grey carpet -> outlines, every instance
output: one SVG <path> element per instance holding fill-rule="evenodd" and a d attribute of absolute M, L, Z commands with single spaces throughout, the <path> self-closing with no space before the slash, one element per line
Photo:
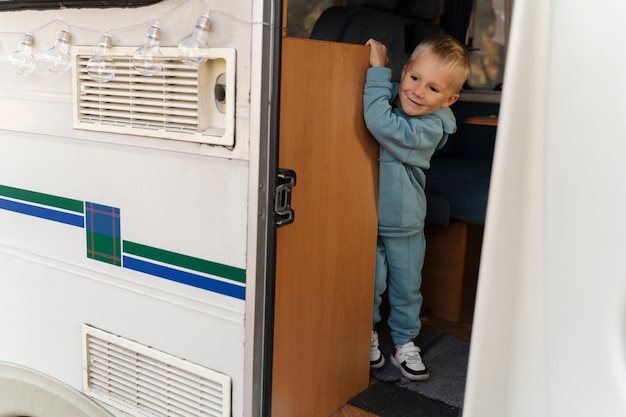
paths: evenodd
<path fill-rule="evenodd" d="M 422 351 L 422 358 L 429 370 L 430 379 L 426 381 L 411 381 L 401 375 L 400 370 L 393 366 L 388 358 L 394 346 L 387 327 L 379 326 L 380 347 L 386 359 L 385 367 L 372 371 L 372 376 L 383 382 L 373 385 L 350 401 L 351 404 L 383 417 L 390 416 L 423 417 L 436 416 L 460 416 L 463 405 L 469 350 L 469 343 L 446 334 L 423 331 L 415 341 Z M 434 409 L 439 410 L 435 414 Z"/>
<path fill-rule="evenodd" d="M 385 346 L 381 346 L 387 360 L 383 368 L 372 371 L 372 375 L 379 380 L 387 382 L 393 382 L 399 387 L 419 393 L 429 398 L 441 401 L 447 404 L 462 409 L 463 404 L 469 349 L 469 343 L 455 338 L 451 335 L 422 332 L 415 342 L 422 350 L 422 359 L 428 368 L 431 378 L 426 381 L 411 381 L 401 375 L 401 371 L 390 363 L 389 356 L 392 350 L 391 342 L 385 343 Z"/>

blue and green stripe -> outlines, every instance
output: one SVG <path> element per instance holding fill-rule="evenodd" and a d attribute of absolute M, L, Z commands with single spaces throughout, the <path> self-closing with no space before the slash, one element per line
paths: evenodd
<path fill-rule="evenodd" d="M 83 202 L 77 200 L 60 197 L 48 194 L 40 193 L 2 185 L 0 185 L 0 209 L 11 211 L 66 224 L 79 227 L 84 227 Z"/>
<path fill-rule="evenodd" d="M 102 262 L 210 291 L 245 301 L 246 270 L 243 269 L 142 244 L 121 239 L 120 209 L 113 207 L 8 186 L 0 185 L 0 209 L 62 223 L 86 229 L 87 257 Z"/>

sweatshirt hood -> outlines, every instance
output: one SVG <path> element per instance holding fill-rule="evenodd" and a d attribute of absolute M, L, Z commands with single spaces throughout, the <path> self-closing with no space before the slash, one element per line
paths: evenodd
<path fill-rule="evenodd" d="M 433 113 L 433 114 L 437 116 L 442 120 L 444 132 L 448 134 L 452 134 L 456 132 L 456 128 L 457 126 L 455 117 L 453 113 L 449 107 L 444 108 L 440 108 Z"/>

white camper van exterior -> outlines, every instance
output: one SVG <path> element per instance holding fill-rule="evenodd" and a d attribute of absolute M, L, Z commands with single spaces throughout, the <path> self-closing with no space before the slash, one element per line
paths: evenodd
<path fill-rule="evenodd" d="M 0 189 L 1 340 L 0 361 L 31 369 L 86 393 L 116 416 L 154 411 L 169 415 L 190 415 L 186 407 L 206 407 L 205 415 L 234 416 L 253 415 L 253 367 L 259 346 L 254 346 L 257 292 L 258 217 L 263 209 L 259 197 L 261 145 L 267 142 L 268 82 L 273 63 L 263 61 L 270 56 L 269 33 L 278 31 L 269 2 L 245 0 L 215 2 L 168 0 L 144 7 L 5 11 L 0 14 L 0 143 Z M 177 47 L 207 11 L 211 20 L 208 59 L 202 70 L 165 60 L 164 78 L 134 75 L 140 91 L 146 84 L 178 109 L 134 126 L 116 120 L 117 105 L 96 109 L 89 89 L 113 89 L 120 96 L 119 107 L 131 101 L 129 88 L 112 85 L 122 78 L 128 85 L 129 65 L 117 64 L 117 80 L 99 84 L 91 80 L 85 68 L 103 34 L 111 35 L 111 54 L 129 60 L 145 39 L 151 25 L 158 21 L 163 56 L 179 55 Z M 180 386 L 169 406 L 158 403 L 168 389 L 154 387 L 144 406 L 129 405 L 121 392 L 104 399 L 88 381 L 92 367 L 117 355 L 111 350 L 99 351 L 94 342 L 140 354 L 154 367 L 154 381 L 166 380 L 161 367 L 171 367 L 187 378 L 198 378 Z M 72 69 L 59 75 L 49 71 L 42 57 L 63 29 L 71 33 Z M 28 76 L 17 74 L 8 60 L 27 32 L 32 36 L 36 69 Z M 152 106 L 147 94 L 129 105 L 140 113 Z M 190 119 L 196 103 L 206 119 L 177 122 L 176 118 Z M 185 123 L 205 124 L 189 134 Z M 171 129 L 153 126 L 171 122 Z M 221 101 L 215 87 L 224 89 Z"/>
<path fill-rule="evenodd" d="M 140 7 L 0 11 L 0 417 L 161 415 L 266 416 L 271 402 L 271 295 L 266 291 L 273 274 L 273 219 L 282 2 L 267 0 L 167 0 Z M 534 417 L 623 416 L 626 409 L 626 300 L 623 156 L 626 152 L 623 94 L 626 90 L 626 59 L 615 46 L 626 39 L 625 4 L 615 0 L 516 0 L 514 10 L 478 289 L 464 417 Z M 133 74 L 131 58 L 157 20 L 167 75 L 161 79 Z M 200 70 L 181 64 L 178 44 L 207 12 L 211 23 L 207 63 Z M 104 33 L 110 35 L 117 79 L 100 85 L 89 76 L 87 65 Z M 71 70 L 61 74 L 51 73 L 42 58 L 64 28 L 71 33 Z M 31 37 L 36 66 L 30 75 L 18 75 L 9 60 L 27 32 Z M 145 86 L 153 86 L 167 109 L 157 115 Z M 121 100 L 102 103 L 97 97 L 104 88 Z M 198 119 L 190 102 L 203 106 Z"/>

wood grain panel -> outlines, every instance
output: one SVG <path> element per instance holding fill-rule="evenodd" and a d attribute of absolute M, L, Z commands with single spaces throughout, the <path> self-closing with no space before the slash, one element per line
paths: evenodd
<path fill-rule="evenodd" d="M 279 166 L 297 171 L 297 183 L 292 195 L 292 206 L 295 211 L 295 222 L 277 231 L 277 246 L 272 413 L 274 417 L 310 417 L 329 416 L 369 384 L 369 351 L 376 244 L 377 217 L 376 204 L 378 147 L 365 128 L 362 113 L 362 98 L 369 47 L 284 37 L 281 91 Z"/>

